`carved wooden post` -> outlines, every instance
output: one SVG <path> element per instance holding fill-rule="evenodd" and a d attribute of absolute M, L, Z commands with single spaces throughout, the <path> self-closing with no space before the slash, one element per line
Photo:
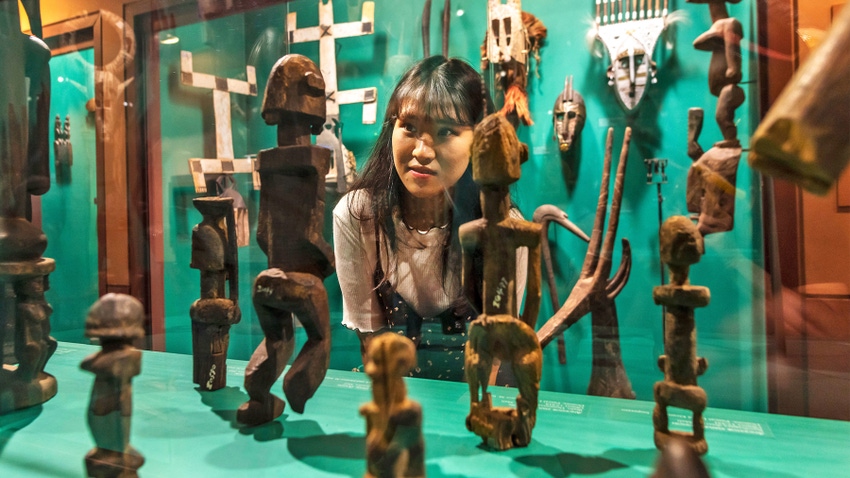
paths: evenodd
<path fill-rule="evenodd" d="M 265 338 L 254 352 L 245 372 L 245 387 L 251 399 L 239 408 L 236 420 L 254 426 L 272 420 L 282 413 L 284 402 L 268 391 L 285 368 L 295 346 L 293 316 L 295 312 L 309 338 L 284 378 L 284 392 L 293 410 L 302 414 L 306 402 L 315 392 L 325 376 L 329 364 L 330 344 L 330 323 L 327 296 L 322 280 L 334 271 L 332 249 L 322 236 L 324 209 L 325 178 L 330 164 L 331 150 L 311 144 L 310 135 L 320 133 L 325 117 L 325 85 L 320 70 L 306 56 L 292 54 L 281 58 L 272 69 L 263 101 L 262 114 L 266 123 L 278 125 L 278 147 L 261 151 L 257 157 L 262 182 L 257 237 L 261 249 L 267 254 L 269 268 L 258 275 L 253 288 L 253 301 Z"/>
<path fill-rule="evenodd" d="M 80 366 L 84 370 L 95 374 L 88 414 L 88 424 L 96 445 L 86 456 L 85 460 L 88 476 L 100 478 L 137 478 L 136 470 L 144 464 L 144 457 L 130 445 L 130 429 L 132 414 L 132 378 L 141 372 L 141 352 L 132 345 L 133 341 L 145 337 L 143 304 L 131 296 L 120 294 L 106 294 L 90 308 L 86 322 L 86 337 L 99 339 L 102 350 L 85 358 Z"/>
<path fill-rule="evenodd" d="M 54 260 L 41 257 L 47 246 L 47 239 L 41 229 L 30 222 L 31 210 L 31 196 L 46 193 L 50 184 L 48 157 L 50 77 L 48 63 L 50 51 L 39 38 L 22 34 L 17 0 L 0 0 L 0 63 L 3 67 L 3 80 L 0 84 L 0 342 L 5 350 L 12 342 L 16 365 L 4 365 L 0 373 L 0 414 L 43 403 L 55 395 L 57 390 L 55 378 L 43 372 L 44 366 L 56 347 L 55 341 L 49 336 L 51 307 L 44 301 L 44 292 L 48 287 L 47 275 L 55 269 Z M 34 33 L 41 34 L 41 24 L 37 1 L 27 0 L 24 4 Z"/>
<path fill-rule="evenodd" d="M 193 199 L 193 203 L 203 216 L 203 221 L 192 230 L 192 268 L 201 269 L 201 297 L 191 305 L 193 357 L 193 381 L 205 390 L 217 390 L 226 386 L 226 364 L 230 326 L 240 321 L 241 313 L 238 303 L 238 265 L 236 235 L 231 198 L 205 197 Z M 229 298 L 224 291 L 229 281 Z"/>
<path fill-rule="evenodd" d="M 654 287 L 653 294 L 655 303 L 665 306 L 665 354 L 659 357 L 658 364 L 665 376 L 664 381 L 656 382 L 654 389 L 656 405 L 653 416 L 655 445 L 662 450 L 673 437 L 684 439 L 697 454 L 707 453 L 707 444 L 704 437 L 703 411 L 706 407 L 707 399 L 705 391 L 697 385 L 697 377 L 703 374 L 708 365 L 706 359 L 696 356 L 696 336 L 694 316 L 694 308 L 707 306 L 710 299 L 709 288 L 690 285 L 688 274 L 690 265 L 698 262 L 704 251 L 703 239 L 696 226 L 685 216 L 673 216 L 665 221 L 660 230 L 661 259 L 670 269 L 670 284 Z M 667 409 L 668 405 L 693 411 L 693 434 L 670 431 Z"/>

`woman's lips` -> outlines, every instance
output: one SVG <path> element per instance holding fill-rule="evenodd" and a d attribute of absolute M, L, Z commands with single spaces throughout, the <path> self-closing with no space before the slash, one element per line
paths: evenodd
<path fill-rule="evenodd" d="M 411 175 L 415 178 L 427 178 L 432 176 L 436 176 L 436 172 L 426 168 L 410 168 Z"/>

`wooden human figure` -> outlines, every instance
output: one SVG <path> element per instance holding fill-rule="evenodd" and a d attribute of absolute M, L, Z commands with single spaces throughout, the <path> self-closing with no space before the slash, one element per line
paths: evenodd
<path fill-rule="evenodd" d="M 672 438 L 683 438 L 697 454 L 707 453 L 707 445 L 704 435 L 703 413 L 707 403 L 707 396 L 704 390 L 697 385 L 697 377 L 705 372 L 708 365 L 706 359 L 696 356 L 696 336 L 694 316 L 694 309 L 708 305 L 710 298 L 709 288 L 691 285 L 688 277 L 690 265 L 698 262 L 704 251 L 703 238 L 691 220 L 683 216 L 673 216 L 665 221 L 660 230 L 660 250 L 661 260 L 668 265 L 670 272 L 670 284 L 654 287 L 653 294 L 655 303 L 665 306 L 665 354 L 659 357 L 658 366 L 664 373 L 664 380 L 657 382 L 654 387 L 655 409 L 653 414 L 654 440 L 657 447 L 662 450 Z M 689 410 L 693 413 L 693 434 L 669 430 L 668 405 Z"/>
<path fill-rule="evenodd" d="M 130 430 L 132 410 L 132 378 L 141 372 L 141 352 L 133 346 L 133 341 L 145 337 L 143 325 L 145 313 L 141 303 L 129 295 L 109 293 L 100 298 L 90 309 L 86 319 L 85 332 L 87 337 L 99 340 L 102 350 L 85 358 L 80 366 L 83 370 L 93 373 L 95 377 L 88 413 L 88 424 L 96 445 L 85 457 L 87 476 L 99 478 L 136 478 L 138 469 L 144 462 L 144 457 L 130 445 Z"/>
<path fill-rule="evenodd" d="M 293 313 L 307 332 L 307 340 L 284 379 L 283 390 L 293 410 L 302 414 L 306 402 L 315 392 L 325 376 L 329 364 L 330 344 L 330 326 L 327 293 L 322 280 L 334 271 L 333 251 L 323 237 L 325 179 L 331 159 L 331 150 L 311 144 L 311 134 L 319 134 L 325 119 L 325 86 L 321 72 L 313 62 L 301 55 L 291 54 L 283 57 L 274 65 L 267 84 L 262 110 L 265 123 L 278 125 L 278 147 L 260 151 L 258 159 L 262 185 L 257 235 L 258 244 L 268 257 L 269 268 L 258 275 L 254 283 L 253 302 L 265 337 L 252 356 L 245 373 L 245 388 L 250 398 L 237 412 L 237 421 L 254 426 L 272 420 L 282 413 L 284 402 L 269 391 L 285 367 L 295 346 Z"/>
<path fill-rule="evenodd" d="M 233 199 L 221 197 L 194 198 L 193 203 L 203 216 L 203 221 L 192 230 L 192 260 L 190 267 L 200 269 L 201 281 L 200 298 L 191 305 L 193 357 L 193 381 L 204 390 L 217 390 L 226 386 L 226 360 L 229 342 L 229 328 L 240 321 L 241 313 L 238 303 L 238 267 L 236 235 L 233 213 Z M 229 282 L 229 298 L 224 291 Z"/>
<path fill-rule="evenodd" d="M 416 348 L 412 341 L 403 335 L 388 333 L 376 336 L 368 346 L 365 371 L 372 380 L 373 401 L 360 406 L 360 414 L 366 418 L 367 424 L 366 449 L 367 455 L 367 468 L 366 477 L 391 478 L 398 477 L 424 477 L 424 439 L 422 433 L 422 409 L 420 404 L 408 398 L 403 378 L 416 364 Z"/>
<path fill-rule="evenodd" d="M 471 256 L 480 251 L 483 255 L 483 313 L 470 324 L 465 351 L 465 374 L 470 389 L 471 407 L 467 420 L 467 428 L 477 434 L 492 448 L 503 449 L 528 445 L 535 424 L 542 359 L 542 353 L 534 329 L 540 302 L 540 225 L 509 216 L 511 204 L 508 186 L 520 178 L 520 164 L 528 158 L 527 146 L 519 142 L 512 126 L 503 116 L 496 114 L 485 118 L 474 130 L 472 153 L 473 178 L 481 187 L 483 218 L 461 225 L 459 232 L 463 255 L 463 284 L 468 292 L 473 286 Z M 487 388 L 494 359 L 510 364 L 518 385 L 517 408 L 493 408 Z M 529 247 L 526 306 L 520 319 L 516 299 L 516 251 L 517 247 Z"/>
<path fill-rule="evenodd" d="M 742 154 L 735 121 L 735 111 L 745 102 L 745 93 L 739 85 L 742 79 L 742 58 L 740 48 L 743 31 L 741 23 L 728 15 L 726 3 L 737 3 L 741 0 L 687 0 L 691 3 L 708 3 L 713 24 L 709 30 L 699 36 L 694 42 L 694 49 L 711 52 L 708 79 L 710 93 L 718 98 L 715 119 L 724 138 L 704 153 L 698 142 L 703 122 L 703 111 L 697 108 L 689 110 L 688 127 L 688 154 L 694 161 L 688 175 L 687 198 L 688 211 L 694 213 L 697 218 L 699 231 L 703 235 L 731 230 L 734 224 L 734 206 L 737 168 Z"/>
<path fill-rule="evenodd" d="M 0 346 L 4 350 L 13 349 L 14 363 L 0 368 L 0 414 L 43 403 L 55 395 L 57 390 L 55 378 L 43 372 L 44 366 L 56 348 L 56 342 L 49 336 L 51 307 L 44 299 L 44 292 L 48 287 L 47 277 L 55 268 L 55 261 L 41 257 L 47 246 L 47 239 L 41 228 L 31 222 L 31 196 L 44 194 L 49 188 L 49 142 L 50 50 L 38 36 L 42 31 L 38 0 L 26 0 L 22 2 L 27 13 L 34 36 L 22 34 L 18 1 L 0 0 L 0 63 L 3 67 L 3 80 L 0 84 Z"/>

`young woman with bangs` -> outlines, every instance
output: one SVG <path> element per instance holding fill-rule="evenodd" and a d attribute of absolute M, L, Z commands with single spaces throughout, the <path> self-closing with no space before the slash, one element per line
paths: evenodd
<path fill-rule="evenodd" d="M 336 268 L 343 296 L 343 325 L 355 331 L 360 339 L 362 354 L 373 335 L 401 326 L 420 350 L 418 376 L 463 381 L 463 349 L 466 323 L 477 316 L 480 298 L 464 298 L 460 282 L 461 255 L 457 227 L 482 215 L 478 186 L 471 180 L 470 153 L 474 126 L 484 117 L 487 99 L 480 75 L 465 61 L 435 56 L 419 61 L 403 75 L 391 96 L 378 140 L 360 176 L 333 211 Z M 525 286 L 524 266 L 518 280 L 519 295 Z M 521 253 L 517 261 L 525 264 L 526 256 Z M 480 271 L 480 261 L 474 268 Z"/>

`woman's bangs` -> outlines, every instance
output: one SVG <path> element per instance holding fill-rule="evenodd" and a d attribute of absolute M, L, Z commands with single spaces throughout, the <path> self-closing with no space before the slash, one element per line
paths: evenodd
<path fill-rule="evenodd" d="M 429 82 L 417 85 L 404 92 L 400 92 L 401 103 L 398 113 L 398 118 L 412 117 L 416 116 L 430 118 L 434 120 L 447 120 L 460 125 L 473 125 L 473 119 L 469 117 L 469 106 L 464 104 L 461 95 L 452 93 L 446 85 Z"/>

